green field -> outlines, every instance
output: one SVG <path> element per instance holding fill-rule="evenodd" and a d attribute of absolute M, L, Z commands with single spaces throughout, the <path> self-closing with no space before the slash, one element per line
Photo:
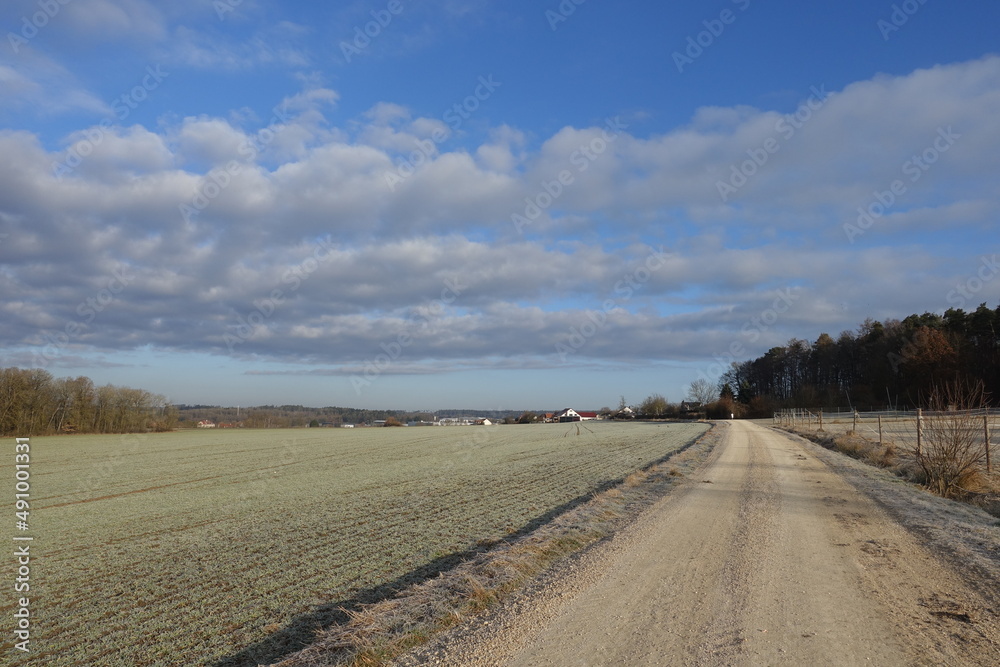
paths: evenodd
<path fill-rule="evenodd" d="M 691 442 L 708 428 L 702 424 L 588 423 L 578 433 L 576 424 L 486 427 L 197 431 L 136 436 L 37 437 L 31 440 L 32 652 L 24 657 L 12 650 L 12 633 L 4 630 L 0 650 L 19 664 L 70 665 L 253 665 L 303 641 L 316 625 L 338 619 L 338 606 L 386 592 L 386 584 L 402 584 L 449 566 L 475 546 L 532 528 L 565 506 Z M 2 456 L 12 534 L 14 439 L 7 439 L 9 455 Z M 12 586 L 4 582 L 3 616 L 9 625 L 15 600 Z M 5 582 L 14 582 L 14 558 L 2 561 Z"/>

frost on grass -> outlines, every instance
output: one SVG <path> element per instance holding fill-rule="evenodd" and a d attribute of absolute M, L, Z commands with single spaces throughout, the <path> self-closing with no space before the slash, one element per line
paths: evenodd
<path fill-rule="evenodd" d="M 705 425 L 605 424 L 570 432 L 566 425 L 509 426 L 496 428 L 247 430 L 150 434 L 137 443 L 103 435 L 37 439 L 39 482 L 34 528 L 46 541 L 45 560 L 38 563 L 38 636 L 47 653 L 38 659 L 55 667 L 99 663 L 112 658 L 128 665 L 177 664 L 230 665 L 274 662 L 308 645 L 318 630 L 346 620 L 340 606 L 353 611 L 453 567 L 489 547 L 528 533 L 603 489 L 685 445 L 705 431 Z"/>

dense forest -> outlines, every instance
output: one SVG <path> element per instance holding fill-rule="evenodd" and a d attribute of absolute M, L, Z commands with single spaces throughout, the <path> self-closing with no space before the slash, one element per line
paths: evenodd
<path fill-rule="evenodd" d="M 924 405 L 932 388 L 958 379 L 969 382 L 981 381 L 995 405 L 1000 395 L 1000 305 L 993 311 L 984 303 L 971 313 L 958 309 L 949 309 L 942 315 L 931 313 L 883 322 L 868 319 L 855 331 L 844 331 L 835 339 L 824 332 L 811 344 L 804 340 L 792 339 L 785 346 L 773 348 L 757 359 L 734 363 L 720 379 L 719 388 L 724 398 L 731 396 L 746 416 L 770 416 L 774 409 L 785 407 L 813 408 L 850 407 L 865 410 L 916 408 Z"/>

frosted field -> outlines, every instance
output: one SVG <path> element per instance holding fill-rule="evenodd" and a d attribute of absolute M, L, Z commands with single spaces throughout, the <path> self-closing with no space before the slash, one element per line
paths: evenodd
<path fill-rule="evenodd" d="M 339 619 L 338 607 L 452 566 L 466 551 L 537 525 L 557 510 L 693 441 L 708 428 L 701 424 L 585 423 L 578 433 L 576 424 L 480 427 L 191 431 L 137 436 L 32 437 L 31 535 L 32 664 L 61 665 L 247 664 L 307 641 L 316 625 Z M 5 461 L 3 478 L 13 479 L 13 438 Z M 15 608 L 11 588 L 2 600 L 5 617 Z M 5 632 L 0 650 L 12 651 L 11 635 Z M 6 579 L 13 581 L 12 559 L 4 559 Z"/>

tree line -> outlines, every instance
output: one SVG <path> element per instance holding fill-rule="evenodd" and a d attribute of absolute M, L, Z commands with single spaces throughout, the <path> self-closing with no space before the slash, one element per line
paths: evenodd
<path fill-rule="evenodd" d="M 408 413 L 396 410 L 382 410 L 336 407 L 313 408 L 300 405 L 271 405 L 244 407 L 230 407 L 203 405 L 188 405 L 182 404 L 177 406 L 179 417 L 178 428 L 192 427 L 200 421 L 208 421 L 218 424 L 225 424 L 249 428 L 293 428 L 313 425 L 370 424 L 377 420 L 386 420 L 391 417 L 405 421 L 412 419 L 434 417 L 428 413 Z"/>
<path fill-rule="evenodd" d="M 176 425 L 177 412 L 163 397 L 145 390 L 110 385 L 95 386 L 90 378 L 83 377 L 55 379 L 47 370 L 38 369 L 0 368 L 0 435 L 26 436 L 66 433 L 125 433 L 170 430 Z"/>
<path fill-rule="evenodd" d="M 992 310 L 984 303 L 972 312 L 951 308 L 943 314 L 927 313 L 884 322 L 868 319 L 855 331 L 844 331 L 835 339 L 824 332 L 813 343 L 793 338 L 784 346 L 772 348 L 759 358 L 742 362 L 734 362 L 717 384 L 721 399 L 731 398 L 737 409 L 747 416 L 770 416 L 774 409 L 785 407 L 847 407 L 865 409 L 902 409 L 920 407 L 926 404 L 934 388 L 957 380 L 981 383 L 994 405 L 1000 394 L 1000 306 Z"/>
<path fill-rule="evenodd" d="M 300 405 L 269 405 L 245 407 L 226 407 L 214 405 L 171 405 L 164 396 L 144 390 L 110 385 L 96 386 L 90 378 L 83 376 L 56 379 L 44 369 L 13 368 L 0 368 L 0 436 L 23 436 L 80 433 L 121 433 L 165 431 L 181 428 L 193 428 L 201 421 L 246 428 L 291 428 L 322 425 L 365 424 L 393 420 L 403 423 L 410 421 L 433 421 L 439 417 L 474 415 L 516 421 L 517 411 L 444 410 L 436 412 L 334 407 L 313 408 Z"/>

